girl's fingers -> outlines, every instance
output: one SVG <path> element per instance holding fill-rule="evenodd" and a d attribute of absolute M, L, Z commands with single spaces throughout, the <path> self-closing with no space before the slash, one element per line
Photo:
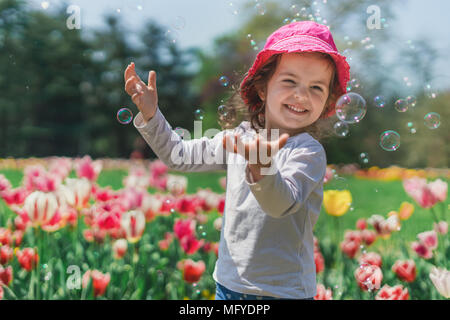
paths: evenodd
<path fill-rule="evenodd" d="M 138 81 L 135 76 L 131 76 L 127 81 L 125 84 L 125 91 L 130 95 L 134 94 L 137 90 L 133 90 L 133 89 L 136 85 Z"/>

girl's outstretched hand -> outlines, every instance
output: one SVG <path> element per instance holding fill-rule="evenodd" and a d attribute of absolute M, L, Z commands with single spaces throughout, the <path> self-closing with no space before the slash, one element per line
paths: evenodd
<path fill-rule="evenodd" d="M 156 82 L 156 72 L 152 70 L 149 73 L 148 82 L 148 86 L 143 82 L 137 74 L 135 70 L 135 65 L 133 61 L 130 65 L 128 65 L 124 73 L 125 83 L 125 91 L 130 95 L 133 102 L 136 105 L 143 116 L 145 121 L 150 120 L 154 115 L 156 113 L 158 100 Z"/>
<path fill-rule="evenodd" d="M 225 134 L 223 138 L 223 145 L 224 149 L 230 152 L 237 153 L 244 157 L 249 163 L 249 167 L 252 168 L 271 167 L 271 159 L 286 143 L 289 137 L 289 133 L 283 133 L 278 140 L 270 141 L 265 140 L 261 135 L 257 134 L 255 140 L 247 142 L 242 141 L 239 132 L 234 134 Z"/>

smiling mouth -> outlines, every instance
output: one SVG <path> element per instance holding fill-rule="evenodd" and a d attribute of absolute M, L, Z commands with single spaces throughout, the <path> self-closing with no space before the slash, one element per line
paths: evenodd
<path fill-rule="evenodd" d="M 290 111 L 295 114 L 300 114 L 298 115 L 305 114 L 309 111 L 305 109 L 295 108 L 292 106 L 285 104 L 282 105 L 287 108 Z"/>

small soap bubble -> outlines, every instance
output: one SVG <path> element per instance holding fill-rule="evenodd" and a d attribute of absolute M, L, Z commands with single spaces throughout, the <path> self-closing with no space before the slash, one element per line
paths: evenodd
<path fill-rule="evenodd" d="M 265 6 L 261 3 L 259 3 L 259 2 L 255 4 L 255 8 L 259 15 L 264 15 L 266 12 Z"/>
<path fill-rule="evenodd" d="M 175 44 L 177 41 L 179 37 L 179 35 L 177 31 L 175 30 L 169 29 L 165 32 L 164 36 L 166 40 L 167 41 L 171 44 Z"/>
<path fill-rule="evenodd" d="M 413 122 L 408 122 L 407 125 L 408 128 L 412 128 L 413 126 Z"/>
<path fill-rule="evenodd" d="M 364 152 L 359 155 L 360 161 L 361 162 L 364 164 L 367 164 L 369 161 L 369 157 L 367 153 Z"/>
<path fill-rule="evenodd" d="M 384 97 L 382 96 L 376 96 L 374 99 L 375 106 L 381 108 L 383 108 L 385 106 L 386 102 Z"/>
<path fill-rule="evenodd" d="M 183 139 L 185 138 L 186 134 L 186 130 L 180 127 L 176 127 L 174 131 Z"/>
<path fill-rule="evenodd" d="M 349 128 L 347 123 L 341 121 L 334 123 L 334 132 L 335 132 L 337 136 L 343 137 L 347 136 L 349 132 Z"/>
<path fill-rule="evenodd" d="M 234 15 L 238 15 L 239 13 L 239 12 L 236 5 L 231 2 L 230 1 L 228 9 L 230 13 Z"/>
<path fill-rule="evenodd" d="M 418 131 L 414 128 L 411 128 L 410 131 L 411 134 L 414 134 Z"/>
<path fill-rule="evenodd" d="M 408 104 L 406 100 L 402 99 L 398 99 L 395 103 L 395 109 L 399 112 L 406 112 L 408 109 Z"/>
<path fill-rule="evenodd" d="M 356 123 L 362 120 L 366 113 L 367 108 L 366 103 L 363 97 L 356 93 L 352 92 L 348 92 L 340 97 L 339 98 L 336 104 L 336 115 L 341 121 L 349 123 Z"/>
<path fill-rule="evenodd" d="M 436 93 L 430 84 L 426 84 L 424 88 L 425 95 L 429 98 L 433 99 L 436 98 L 437 94 Z"/>
<path fill-rule="evenodd" d="M 117 113 L 117 120 L 122 124 L 128 124 L 132 121 L 133 117 L 132 111 L 130 109 L 126 108 L 121 108 Z"/>
<path fill-rule="evenodd" d="M 194 118 L 197 120 L 203 120 L 204 116 L 204 112 L 203 110 L 199 108 L 200 109 L 196 109 L 194 112 Z"/>
<path fill-rule="evenodd" d="M 380 136 L 380 145 L 383 150 L 388 151 L 395 151 L 399 148 L 400 144 L 400 136 L 396 131 L 390 130 L 388 130 L 383 132 Z"/>
<path fill-rule="evenodd" d="M 224 87 L 228 86 L 229 82 L 229 79 L 225 76 L 221 76 L 219 79 L 219 83 Z"/>
<path fill-rule="evenodd" d="M 50 273 L 49 271 L 45 276 L 45 281 L 49 281 L 51 279 L 52 275 L 51 271 Z"/>
<path fill-rule="evenodd" d="M 429 112 L 431 113 L 427 113 L 424 118 L 424 125 L 430 129 L 435 129 L 439 127 L 440 125 L 440 116 L 438 113 L 434 112 Z"/>
<path fill-rule="evenodd" d="M 417 101 L 415 96 L 408 96 L 406 99 L 407 105 L 411 107 L 415 107 L 416 105 L 416 103 Z"/>

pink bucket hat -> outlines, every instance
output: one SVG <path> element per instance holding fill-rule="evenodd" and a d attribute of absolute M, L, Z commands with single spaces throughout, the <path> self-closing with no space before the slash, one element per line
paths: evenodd
<path fill-rule="evenodd" d="M 264 48 L 258 53 L 254 62 L 248 73 L 242 82 L 240 87 L 243 89 L 245 83 L 249 77 L 253 76 L 256 72 L 272 55 L 281 53 L 302 52 L 320 52 L 328 54 L 333 58 L 336 66 L 336 71 L 338 79 L 337 90 L 338 97 L 346 93 L 346 87 L 350 77 L 349 72 L 350 67 L 346 60 L 346 57 L 339 53 L 333 39 L 332 35 L 327 27 L 312 21 L 302 21 L 291 23 L 283 26 L 278 29 L 267 38 Z M 335 105 L 332 103 L 330 110 L 324 117 L 331 117 L 335 112 Z M 247 94 L 246 90 L 241 90 L 241 96 L 246 103 L 248 103 Z"/>

